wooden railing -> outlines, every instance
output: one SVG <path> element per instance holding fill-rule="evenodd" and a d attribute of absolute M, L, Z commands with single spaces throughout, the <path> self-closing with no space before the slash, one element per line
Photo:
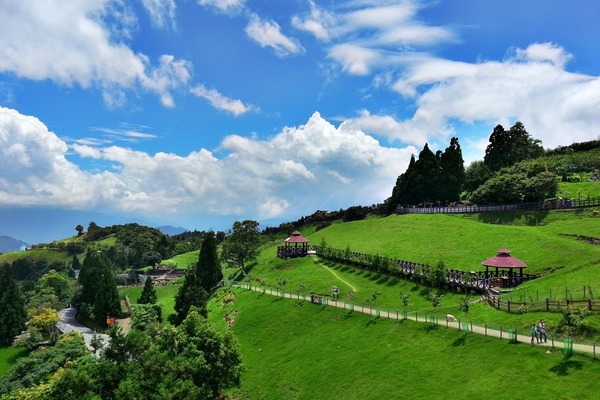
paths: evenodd
<path fill-rule="evenodd" d="M 343 263 L 378 272 L 385 273 L 397 277 L 415 279 L 426 281 L 430 275 L 432 267 L 426 264 L 379 256 L 320 246 L 313 246 L 312 250 L 321 258 Z M 485 293 L 494 286 L 513 287 L 539 276 L 529 274 L 517 275 L 493 271 L 485 272 L 471 272 L 447 269 L 442 283 L 452 288 L 458 288 L 474 290 Z"/>
<path fill-rule="evenodd" d="M 568 300 L 551 299 L 547 298 L 542 300 L 537 301 L 521 302 L 509 300 L 504 300 L 497 296 L 489 296 L 488 301 L 492 306 L 500 310 L 516 313 L 535 311 L 561 311 L 569 307 L 580 309 L 584 309 L 590 312 L 600 312 L 600 300 L 588 299 L 574 300 L 566 299 Z"/>
<path fill-rule="evenodd" d="M 509 211 L 517 212 L 532 211 L 545 211 L 596 207 L 600 206 L 600 196 L 593 198 L 567 199 L 562 199 L 534 202 L 527 202 L 512 204 L 490 205 L 471 205 L 449 206 L 399 207 L 395 211 L 396 214 L 455 214 L 478 213 Z"/>

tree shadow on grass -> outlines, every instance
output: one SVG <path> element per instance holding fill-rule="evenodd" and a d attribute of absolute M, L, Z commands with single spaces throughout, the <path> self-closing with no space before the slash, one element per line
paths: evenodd
<path fill-rule="evenodd" d="M 368 327 L 368 326 L 377 324 L 378 320 L 379 322 L 380 317 L 376 317 L 374 318 L 369 320 L 365 326 Z"/>
<path fill-rule="evenodd" d="M 467 333 L 463 333 L 462 335 L 455 340 L 451 345 L 455 347 L 462 346 L 466 345 L 466 342 L 469 335 Z"/>
<path fill-rule="evenodd" d="M 571 373 L 568 371 L 578 371 L 583 368 L 583 364 L 581 361 L 569 360 L 571 359 L 564 360 L 560 363 L 549 369 L 549 371 L 554 373 L 559 376 L 567 376 Z"/>

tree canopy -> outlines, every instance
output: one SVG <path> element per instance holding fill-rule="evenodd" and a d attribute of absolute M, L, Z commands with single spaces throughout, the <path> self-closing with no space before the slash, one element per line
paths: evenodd
<path fill-rule="evenodd" d="M 233 225 L 232 233 L 225 238 L 222 247 L 222 256 L 228 263 L 240 267 L 245 274 L 245 265 L 250 261 L 254 260 L 258 253 L 258 248 L 260 244 L 260 233 L 258 229 L 259 223 L 252 220 L 246 220 L 242 222 L 236 221 Z"/>
<path fill-rule="evenodd" d="M 75 304 L 79 312 L 86 316 L 91 317 L 99 324 L 105 325 L 107 316 L 119 316 L 121 312 L 118 290 L 116 285 L 114 268 L 106 256 L 101 251 L 88 251 L 80 272 L 79 277 L 80 290 L 78 294 L 75 298 Z"/>
<path fill-rule="evenodd" d="M 214 233 L 211 231 L 205 235 L 201 248 L 197 265 L 197 272 L 200 286 L 209 294 L 223 278 L 223 276 L 217 253 L 217 247 Z"/>
<path fill-rule="evenodd" d="M 540 140 L 532 138 L 520 121 L 518 121 L 506 132 L 502 125 L 497 125 L 490 136 L 488 145 L 485 153 L 484 162 L 491 171 L 497 171 L 504 167 L 509 167 L 521 161 L 539 157 L 545 153 Z"/>
<path fill-rule="evenodd" d="M 27 315 L 24 304 L 24 300 L 18 284 L 12 271 L 12 267 L 8 264 L 4 264 L 0 269 L 0 344 L 8 344 L 12 343 L 16 335 L 25 329 L 25 324 L 27 320 Z"/>

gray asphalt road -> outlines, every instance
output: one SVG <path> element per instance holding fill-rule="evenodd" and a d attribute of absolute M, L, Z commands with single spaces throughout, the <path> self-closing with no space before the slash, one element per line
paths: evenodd
<path fill-rule="evenodd" d="M 71 307 L 70 308 L 66 308 L 59 311 L 59 315 L 60 321 L 56 325 L 59 330 L 63 333 L 73 332 L 73 331 L 81 333 L 83 335 L 87 348 L 93 351 L 93 349 L 91 345 L 91 341 L 94 334 L 94 330 L 84 326 L 76 321 L 75 317 L 76 313 L 76 309 Z M 96 333 L 97 337 L 100 337 L 103 341 L 105 345 L 110 341 L 110 337 L 106 334 Z"/>

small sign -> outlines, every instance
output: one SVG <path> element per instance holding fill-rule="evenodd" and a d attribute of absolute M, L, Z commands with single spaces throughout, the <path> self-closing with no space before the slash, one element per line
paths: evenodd
<path fill-rule="evenodd" d="M 311 295 L 311 302 L 317 304 L 322 304 L 322 298 L 319 296 L 315 295 Z"/>
<path fill-rule="evenodd" d="M 332 290 L 333 296 L 336 300 L 338 298 L 339 290 L 340 289 L 336 286 L 332 286 Z"/>

